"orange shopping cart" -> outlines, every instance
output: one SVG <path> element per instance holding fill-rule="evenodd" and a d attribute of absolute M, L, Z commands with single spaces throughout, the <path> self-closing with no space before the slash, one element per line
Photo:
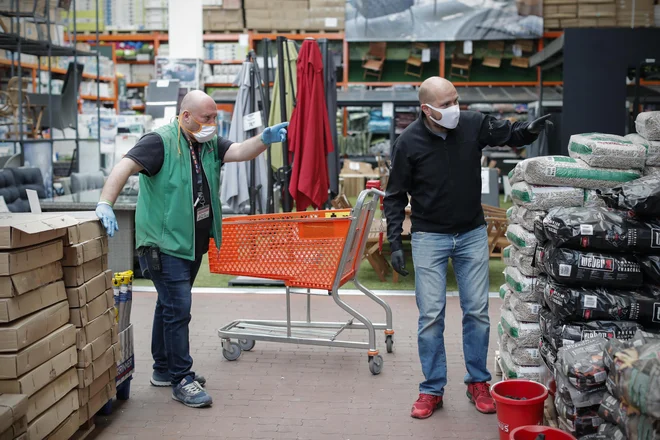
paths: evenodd
<path fill-rule="evenodd" d="M 235 217 L 224 219 L 222 244 L 219 252 L 212 246 L 209 255 L 211 273 L 251 276 L 285 281 L 286 291 L 286 321 L 260 320 L 236 320 L 217 330 L 223 346 L 223 356 L 230 361 L 238 359 L 243 351 L 251 351 L 257 340 L 263 341 L 363 349 L 368 349 L 369 369 L 374 375 L 382 371 L 383 361 L 376 346 L 375 330 L 384 330 L 387 353 L 393 352 L 392 311 L 388 304 L 360 283 L 357 275 L 379 199 L 384 193 L 373 188 L 360 193 L 354 209 L 302 212 Z M 374 323 L 341 299 L 339 288 L 351 280 L 357 289 L 385 309 L 386 324 Z M 331 296 L 339 307 L 352 316 L 347 322 L 315 322 L 311 320 L 311 295 Z M 291 321 L 291 293 L 302 293 L 307 295 L 306 321 Z M 340 340 L 339 335 L 347 329 L 367 329 L 368 342 Z"/>

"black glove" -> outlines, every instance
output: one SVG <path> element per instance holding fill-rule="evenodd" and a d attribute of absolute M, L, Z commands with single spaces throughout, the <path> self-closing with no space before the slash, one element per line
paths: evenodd
<path fill-rule="evenodd" d="M 391 262 L 392 266 L 395 271 L 403 276 L 407 276 L 409 273 L 405 268 L 405 259 L 404 255 L 403 250 L 398 250 L 391 253 Z"/>
<path fill-rule="evenodd" d="M 552 115 L 548 114 L 532 121 L 527 127 L 527 131 L 533 134 L 538 134 L 545 129 L 546 125 L 546 121 L 550 124 L 551 124 L 551 122 L 546 120 L 551 117 L 550 116 Z"/>

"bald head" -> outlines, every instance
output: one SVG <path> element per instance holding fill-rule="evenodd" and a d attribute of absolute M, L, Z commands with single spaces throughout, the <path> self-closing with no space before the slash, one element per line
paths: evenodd
<path fill-rule="evenodd" d="M 430 104 L 437 107 L 440 102 L 444 100 L 449 99 L 457 95 L 456 89 L 452 83 L 444 78 L 436 76 L 426 79 L 421 85 L 419 91 L 419 100 L 421 104 Z"/>
<path fill-rule="evenodd" d="M 189 131 L 195 132 L 200 129 L 200 124 L 215 124 L 217 116 L 217 109 L 215 101 L 207 94 L 199 90 L 193 90 L 185 95 L 181 103 L 179 120 L 184 128 Z"/>

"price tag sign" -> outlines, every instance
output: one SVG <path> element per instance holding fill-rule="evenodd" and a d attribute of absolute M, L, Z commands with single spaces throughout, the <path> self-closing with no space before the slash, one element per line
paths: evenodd
<path fill-rule="evenodd" d="M 385 117 L 393 117 L 394 113 L 394 107 L 392 102 L 384 102 L 382 105 L 382 116 Z"/>
<path fill-rule="evenodd" d="M 168 87 L 169 85 L 169 80 L 158 80 L 156 86 L 160 88 L 161 87 Z"/>
<path fill-rule="evenodd" d="M 466 41 L 464 41 L 463 48 L 463 53 L 467 55 L 469 55 L 473 53 L 473 42 L 470 40 Z"/>
<path fill-rule="evenodd" d="M 431 58 L 431 50 L 427 48 L 422 50 L 421 58 L 424 63 L 430 62 Z"/>
<path fill-rule="evenodd" d="M 242 46 L 247 47 L 249 44 L 249 35 L 247 34 L 240 34 L 238 44 L 239 42 L 239 46 Z"/>
<path fill-rule="evenodd" d="M 325 20 L 325 27 L 328 28 L 336 28 L 338 25 L 338 19 L 335 17 L 326 17 Z"/>
<path fill-rule="evenodd" d="M 249 131 L 261 127 L 263 124 L 260 111 L 259 111 L 243 116 L 243 131 Z"/>

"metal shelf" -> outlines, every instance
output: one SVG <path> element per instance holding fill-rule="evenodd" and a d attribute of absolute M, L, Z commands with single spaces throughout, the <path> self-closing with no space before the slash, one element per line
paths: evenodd
<path fill-rule="evenodd" d="M 21 53 L 38 56 L 96 56 L 96 54 L 91 52 L 77 50 L 72 47 L 68 47 L 53 45 L 50 43 L 26 39 L 15 34 L 0 34 L 0 49 L 15 51 L 20 47 Z"/>

